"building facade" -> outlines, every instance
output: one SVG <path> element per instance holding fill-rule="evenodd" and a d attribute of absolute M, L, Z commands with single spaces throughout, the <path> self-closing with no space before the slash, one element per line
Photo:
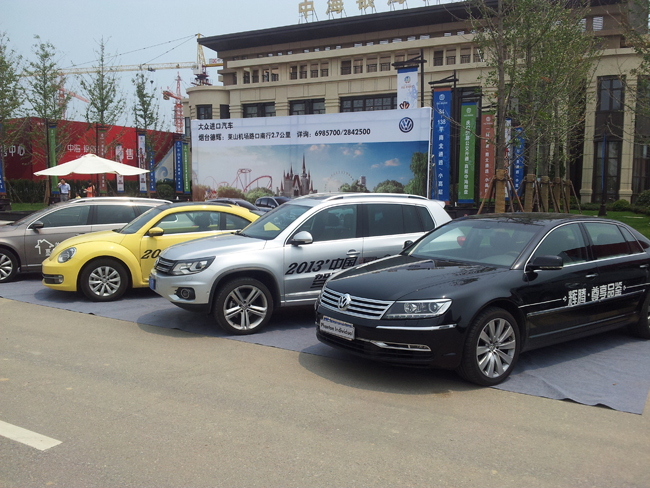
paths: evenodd
<path fill-rule="evenodd" d="M 184 113 L 189 131 L 189 119 L 215 119 L 282 116 L 397 109 L 397 77 L 394 65 L 422 55 L 423 84 L 420 88 L 423 106 L 432 106 L 433 93 L 429 83 L 453 77 L 457 78 L 456 94 L 469 93 L 481 88 L 481 78 L 488 73 L 470 30 L 466 2 L 452 3 L 301 24 L 283 27 L 202 38 L 200 44 L 217 52 L 224 64 L 219 76 L 222 86 L 197 86 L 187 90 L 188 98 L 184 100 Z M 609 200 L 629 199 L 650 187 L 650 151 L 643 144 L 635 144 L 637 129 L 634 110 L 626 103 L 620 103 L 634 82 L 629 73 L 638 63 L 638 57 L 632 48 L 626 46 L 620 23 L 631 15 L 627 2 L 619 0 L 594 0 L 588 17 L 583 20 L 585 29 L 599 38 L 603 51 L 593 82 L 588 88 L 583 149 L 571 171 L 570 177 L 583 202 L 600 201 L 602 167 L 606 168 L 607 196 Z M 614 117 L 621 129 L 608 134 L 604 127 Z"/>

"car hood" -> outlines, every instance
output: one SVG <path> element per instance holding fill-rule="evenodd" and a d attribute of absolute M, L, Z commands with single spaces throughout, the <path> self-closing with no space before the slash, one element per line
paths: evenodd
<path fill-rule="evenodd" d="M 16 226 L 12 225 L 0 225 L 0 237 L 4 237 L 23 236 L 25 233 L 25 226 L 23 225 Z"/>
<path fill-rule="evenodd" d="M 61 249 L 88 243 L 107 242 L 119 244 L 126 236 L 113 231 L 99 231 L 83 234 L 69 238 L 61 242 L 57 247 Z"/>
<path fill-rule="evenodd" d="M 327 288 L 354 296 L 372 299 L 390 301 L 405 299 L 443 298 L 448 296 L 455 288 L 476 283 L 484 286 L 486 280 L 497 274 L 508 272 L 509 268 L 443 260 L 421 259 L 403 255 L 398 255 L 356 267 L 338 274 L 327 282 Z"/>
<path fill-rule="evenodd" d="M 237 252 L 249 252 L 263 249 L 267 241 L 259 239 L 255 239 L 235 234 L 224 234 L 222 235 L 212 236 L 181 243 L 171 246 L 164 251 L 161 256 L 168 260 L 191 259 L 220 255 Z"/>

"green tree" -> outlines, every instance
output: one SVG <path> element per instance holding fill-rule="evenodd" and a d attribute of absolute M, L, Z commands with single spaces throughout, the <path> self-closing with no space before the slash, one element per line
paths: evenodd
<path fill-rule="evenodd" d="M 217 196 L 223 198 L 232 198 L 245 199 L 244 193 L 240 190 L 236 188 L 228 186 L 221 186 L 217 188 Z"/>
<path fill-rule="evenodd" d="M 251 190 L 247 192 L 245 197 L 247 201 L 254 204 L 257 199 L 264 196 L 273 196 L 274 192 L 267 188 L 258 187 Z"/>
<path fill-rule="evenodd" d="M 340 186 L 338 190 L 340 192 L 366 193 L 370 193 L 366 186 L 361 184 L 358 180 L 350 184 L 346 183 Z"/>
<path fill-rule="evenodd" d="M 427 183 L 428 179 L 427 166 L 427 155 L 420 152 L 415 152 L 412 157 L 410 168 L 414 176 L 404 188 L 404 193 L 423 196 L 427 196 Z"/>
<path fill-rule="evenodd" d="M 12 145 L 18 134 L 14 126 L 10 132 L 9 127 L 9 121 L 17 116 L 23 100 L 23 95 L 20 83 L 20 73 L 22 61 L 21 56 L 17 55 L 14 50 L 9 47 L 9 39 L 5 33 L 0 32 L 0 148 Z M 7 186 L 5 163 L 2 158 L 2 174 L 5 178 L 5 182 Z"/>
<path fill-rule="evenodd" d="M 373 192 L 376 193 L 404 193 L 404 185 L 396 180 L 384 180 L 374 187 Z"/>

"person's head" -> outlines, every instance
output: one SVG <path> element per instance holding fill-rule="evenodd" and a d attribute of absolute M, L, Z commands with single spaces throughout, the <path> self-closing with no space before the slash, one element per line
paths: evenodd
<path fill-rule="evenodd" d="M 66 182 L 67 181 L 63 178 L 61 178 L 60 181 L 60 183 L 65 184 Z"/>

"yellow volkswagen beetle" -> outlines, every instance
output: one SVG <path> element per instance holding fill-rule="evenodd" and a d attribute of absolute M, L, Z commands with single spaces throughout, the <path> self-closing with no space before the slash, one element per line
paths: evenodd
<path fill-rule="evenodd" d="M 110 301 L 120 298 L 128 287 L 148 287 L 148 277 L 159 254 L 171 245 L 217 234 L 230 233 L 243 228 L 258 218 L 257 214 L 242 207 L 219 203 L 179 203 L 161 205 L 151 209 L 120 229 L 85 234 L 70 238 L 60 243 L 42 264 L 43 284 L 49 288 L 65 291 L 81 291 L 92 301 Z"/>

